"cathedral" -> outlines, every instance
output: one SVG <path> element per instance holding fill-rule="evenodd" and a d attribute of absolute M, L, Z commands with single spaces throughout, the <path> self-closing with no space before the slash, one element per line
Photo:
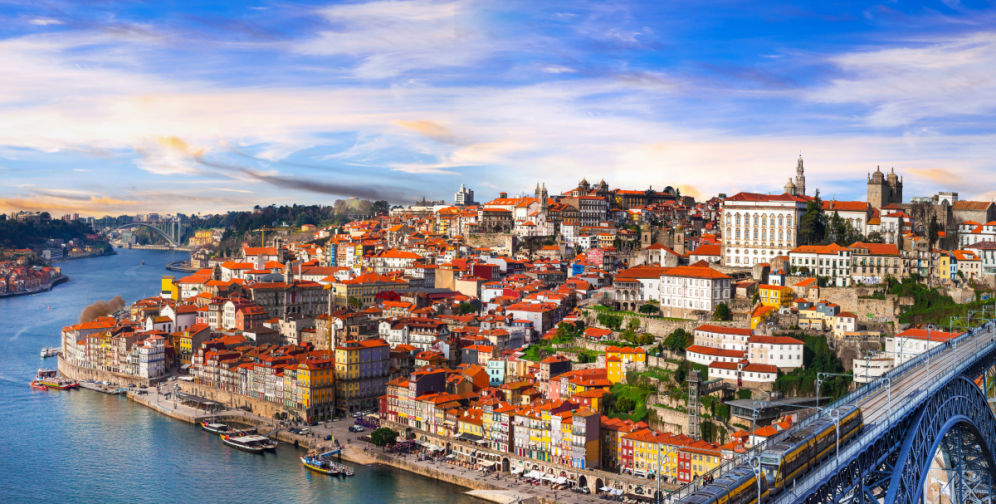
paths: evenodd
<path fill-rule="evenodd" d="M 805 186 L 805 180 L 803 160 L 800 154 L 797 161 L 796 174 L 794 181 L 791 177 L 784 187 L 785 193 L 794 196 L 804 196 L 806 191 Z"/>
<path fill-rule="evenodd" d="M 881 172 L 880 167 L 877 166 L 875 172 L 868 175 L 867 190 L 867 200 L 873 208 L 880 209 L 893 203 L 900 204 L 903 202 L 902 190 L 903 182 L 901 178 L 894 173 L 894 167 L 887 176 Z"/>

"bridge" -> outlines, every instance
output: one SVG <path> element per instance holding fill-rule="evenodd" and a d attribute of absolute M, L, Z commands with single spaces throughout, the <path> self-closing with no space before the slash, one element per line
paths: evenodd
<path fill-rule="evenodd" d="M 179 247 L 187 226 L 182 222 L 175 219 L 170 220 L 153 223 L 138 222 L 134 222 L 115 227 L 110 227 L 105 229 L 100 233 L 107 235 L 113 232 L 138 227 L 145 227 L 152 230 L 165 239 L 173 247 Z"/>
<path fill-rule="evenodd" d="M 990 321 L 895 367 L 880 378 L 854 391 L 823 410 L 719 467 L 713 473 L 714 479 L 733 469 L 754 468 L 755 460 L 767 446 L 787 437 L 791 432 L 826 417 L 824 412 L 847 404 L 861 407 L 865 426 L 858 435 L 828 454 L 826 460 L 799 477 L 778 495 L 767 495 L 761 502 L 783 504 L 877 503 L 898 504 L 942 501 L 956 503 L 992 503 L 996 468 L 996 420 L 988 398 L 996 380 L 996 322 Z M 943 468 L 944 476 L 925 493 L 925 484 L 932 466 Z M 697 489 L 690 485 L 666 496 L 665 500 L 674 504 Z"/>

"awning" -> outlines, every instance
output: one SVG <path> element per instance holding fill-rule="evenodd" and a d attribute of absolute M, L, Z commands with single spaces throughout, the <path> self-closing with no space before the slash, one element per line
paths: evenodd
<path fill-rule="evenodd" d="M 456 458 L 456 455 L 451 453 L 451 454 L 446 455 L 445 459 L 452 459 Z"/>
<path fill-rule="evenodd" d="M 552 482 L 556 480 L 556 477 L 553 475 L 551 474 L 547 474 L 543 476 L 543 480 Z"/>
<path fill-rule="evenodd" d="M 483 460 L 485 461 L 479 461 L 478 464 L 483 467 L 493 467 L 496 463 L 492 461 Z"/>
<path fill-rule="evenodd" d="M 512 473 L 510 474 L 517 474 L 522 473 L 523 469 L 520 467 L 512 467 L 510 472 Z"/>
<path fill-rule="evenodd" d="M 554 481 L 555 484 L 566 484 L 567 480 L 567 478 L 565 477 L 557 477 Z"/>
<path fill-rule="evenodd" d="M 599 487 L 599 491 L 606 492 L 610 492 L 613 490 L 612 488 L 607 486 L 604 486 L 600 488 Z"/>

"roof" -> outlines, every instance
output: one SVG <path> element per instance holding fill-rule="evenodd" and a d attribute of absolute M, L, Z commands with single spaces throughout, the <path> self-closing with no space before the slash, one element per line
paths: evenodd
<path fill-rule="evenodd" d="M 705 324 L 695 328 L 694 331 L 700 331 L 727 334 L 734 334 L 748 336 L 753 335 L 753 330 L 749 328 L 730 327 L 710 324 Z"/>
<path fill-rule="evenodd" d="M 721 256 L 721 245 L 717 244 L 705 244 L 700 246 L 696 249 L 689 254 L 691 255 Z"/>
<path fill-rule="evenodd" d="M 992 202 L 976 201 L 964 200 L 960 200 L 955 202 L 952 206 L 952 210 L 958 210 L 977 211 L 986 210 L 989 206 L 993 204 Z"/>
<path fill-rule="evenodd" d="M 850 249 L 841 246 L 834 243 L 827 245 L 805 245 L 797 247 L 789 252 L 792 253 L 796 253 L 803 254 L 801 253 L 816 254 L 830 254 L 835 255 L 840 252 L 848 252 Z"/>
<path fill-rule="evenodd" d="M 795 196 L 787 194 L 775 195 L 763 194 L 757 193 L 741 192 L 733 196 L 726 198 L 725 202 L 741 202 L 739 201 L 748 202 L 808 202 L 811 198 L 803 196 Z"/>
<path fill-rule="evenodd" d="M 637 266 L 629 268 L 620 272 L 616 276 L 617 279 L 659 279 L 669 268 L 659 266 L 645 265 L 643 266 Z"/>
<path fill-rule="evenodd" d="M 686 348 L 686 353 L 696 353 L 709 356 L 742 359 L 746 356 L 744 351 L 731 350 L 715 348 L 706 346 L 697 345 L 693 345 Z"/>
<path fill-rule="evenodd" d="M 870 204 L 868 202 L 856 201 L 823 201 L 822 207 L 824 211 L 853 212 L 867 212 Z"/>
<path fill-rule="evenodd" d="M 963 332 L 949 332 L 934 330 L 930 330 L 919 328 L 911 328 L 896 334 L 896 338 L 903 338 L 924 340 L 937 341 L 941 342 L 949 340 L 964 334 Z"/>
<path fill-rule="evenodd" d="M 868 250 L 870 255 L 884 255 L 897 256 L 900 254 L 896 244 L 869 243 L 865 242 L 855 242 L 848 247 L 852 249 L 859 248 Z"/>
<path fill-rule="evenodd" d="M 790 337 L 772 336 L 755 335 L 750 337 L 748 341 L 750 343 L 765 344 L 792 345 L 803 345 L 803 342 L 795 338 Z"/>
<path fill-rule="evenodd" d="M 676 266 L 678 267 L 667 268 L 664 273 L 665 276 L 672 276 L 698 278 L 713 279 L 729 279 L 732 278 L 718 271 L 706 266 Z"/>

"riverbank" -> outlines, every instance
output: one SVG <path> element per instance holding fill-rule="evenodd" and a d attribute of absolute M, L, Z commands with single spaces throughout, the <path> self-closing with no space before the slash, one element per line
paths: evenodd
<path fill-rule="evenodd" d="M 41 293 L 49 291 L 55 286 L 68 281 L 69 277 L 61 274 L 60 276 L 41 286 L 34 289 L 16 292 L 4 293 L 0 294 L 0 298 L 21 296 Z"/>
<path fill-rule="evenodd" d="M 363 434 L 349 432 L 350 420 L 337 420 L 309 427 L 307 433 L 296 434 L 288 430 L 289 425 L 236 409 L 213 412 L 196 408 L 169 394 L 172 386 L 165 384 L 162 392 L 156 387 L 128 391 L 126 396 L 129 400 L 176 420 L 196 425 L 205 420 L 239 423 L 256 427 L 260 433 L 287 444 L 309 450 L 327 450 L 333 446 L 333 441 L 325 438 L 329 437 L 340 442 L 342 459 L 353 464 L 386 466 L 420 476 L 471 490 L 468 494 L 480 499 L 501 503 L 510 502 L 513 495 L 525 502 L 541 504 L 568 503 L 580 504 L 597 501 L 594 496 L 565 492 L 554 492 L 542 487 L 537 487 L 511 476 L 506 475 L 486 474 L 472 468 L 445 461 L 422 460 L 412 455 L 390 454 L 362 439 Z"/>

